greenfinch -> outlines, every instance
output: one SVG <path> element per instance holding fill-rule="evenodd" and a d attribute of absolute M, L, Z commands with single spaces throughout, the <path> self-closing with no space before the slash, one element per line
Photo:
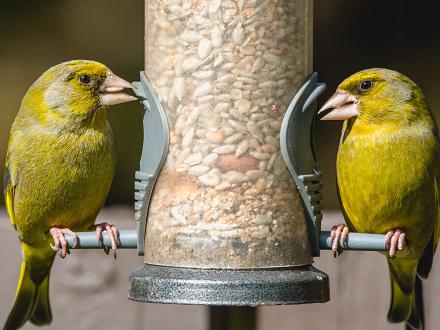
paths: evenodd
<path fill-rule="evenodd" d="M 420 88 L 411 80 L 398 72 L 386 69 L 369 69 L 354 74 L 342 82 L 335 93 L 320 109 L 321 120 L 344 120 L 337 157 L 337 182 L 339 199 L 348 228 L 343 225 L 332 227 L 333 249 L 336 251 L 340 239 L 346 240 L 349 231 L 385 234 L 391 283 L 391 302 L 387 318 L 392 323 L 405 322 L 410 329 L 423 329 L 423 310 L 421 284 L 421 278 L 427 278 L 439 237 L 439 188 L 438 184 L 439 168 L 439 139 L 436 124 Z"/>
<path fill-rule="evenodd" d="M 112 240 L 112 248 L 116 250 L 117 228 L 106 223 L 94 225 L 97 215 L 104 203 L 111 184 L 115 168 L 115 155 L 113 134 L 106 115 L 107 106 L 137 99 L 123 92 L 124 88 L 132 88 L 131 84 L 115 75 L 104 65 L 93 61 L 75 60 L 57 65 L 44 72 L 31 86 L 26 93 L 11 129 L 6 159 L 4 189 L 7 209 L 11 222 L 17 231 L 21 246 L 23 259 L 14 304 L 4 327 L 7 330 L 20 328 L 28 320 L 37 325 L 49 324 L 52 319 L 49 297 L 49 275 L 56 251 L 64 258 L 68 252 L 65 234 L 69 234 L 76 240 L 75 231 L 96 230 L 98 239 L 102 239 L 102 231 L 107 230 Z"/>

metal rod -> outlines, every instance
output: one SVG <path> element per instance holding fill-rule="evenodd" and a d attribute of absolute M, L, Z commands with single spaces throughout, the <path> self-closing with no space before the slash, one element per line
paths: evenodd
<path fill-rule="evenodd" d="M 371 251 L 386 251 L 385 242 L 385 235 L 377 234 L 355 233 L 349 233 L 348 236 L 347 243 L 341 240 L 339 243 L 339 247 L 343 250 L 348 250 Z M 331 242 L 330 231 L 321 231 L 320 236 L 320 250 L 331 250 Z"/>
<path fill-rule="evenodd" d="M 106 247 L 111 248 L 111 241 L 108 233 L 104 231 L 103 233 L 103 242 L 99 242 L 96 235 L 96 232 L 77 232 L 78 243 L 74 249 L 95 249 L 102 248 Z M 120 249 L 137 249 L 137 231 L 134 229 L 129 229 L 127 230 L 119 230 L 119 238 L 117 246 Z M 72 249 L 74 243 L 70 235 L 66 235 L 66 240 L 68 244 L 68 247 Z"/>
<path fill-rule="evenodd" d="M 217 306 L 209 307 L 209 330 L 256 330 L 257 320 L 257 308 L 253 307 L 233 307 Z"/>
<path fill-rule="evenodd" d="M 386 251 L 385 242 L 385 235 L 376 234 L 354 233 L 349 233 L 346 247 L 343 241 L 340 242 L 340 248 L 344 250 L 378 251 Z M 77 232 L 78 242 L 76 249 L 96 249 L 106 247 L 111 247 L 111 242 L 107 232 L 103 231 L 103 244 L 97 240 L 95 232 Z M 137 249 L 137 232 L 135 229 L 119 230 L 119 236 L 118 249 Z M 329 231 L 322 231 L 320 234 L 320 246 L 321 250 L 331 250 L 331 240 Z M 65 235 L 69 248 L 73 248 L 73 240 L 69 235 Z"/>

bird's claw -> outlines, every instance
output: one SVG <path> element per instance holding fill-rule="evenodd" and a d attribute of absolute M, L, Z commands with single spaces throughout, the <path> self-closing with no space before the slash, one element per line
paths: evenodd
<path fill-rule="evenodd" d="M 342 239 L 344 247 L 345 245 L 346 247 L 349 230 L 347 226 L 343 224 L 339 224 L 341 225 L 332 226 L 330 234 L 332 245 L 332 250 L 335 258 L 343 252 L 340 248 L 339 243 Z"/>
<path fill-rule="evenodd" d="M 96 224 L 95 227 L 97 238 L 100 243 L 103 244 L 103 237 L 102 233 L 104 230 L 107 231 L 111 241 L 111 249 L 107 247 L 104 247 L 104 252 L 108 255 L 110 251 L 111 250 L 114 254 L 114 258 L 116 259 L 117 242 L 119 239 L 119 234 L 118 230 L 115 226 L 110 224 L 106 222 L 101 222 L 103 223 Z"/>
<path fill-rule="evenodd" d="M 394 258 L 396 255 L 396 251 L 400 251 L 404 249 L 406 245 L 405 234 L 401 229 L 394 229 L 396 230 L 391 230 L 386 233 L 385 238 L 385 244 L 387 251 L 388 249 L 388 254 L 389 258 Z"/>
<path fill-rule="evenodd" d="M 54 244 L 49 243 L 51 247 L 55 252 L 59 252 L 59 254 L 61 258 L 65 258 L 67 254 L 71 254 L 70 253 L 65 237 L 65 233 L 66 234 L 70 235 L 73 241 L 73 245 L 72 248 L 75 248 L 77 244 L 78 240 L 76 233 L 71 230 L 67 228 L 62 228 L 62 229 L 55 227 L 54 227 L 49 230 L 49 232 L 54 240 Z"/>

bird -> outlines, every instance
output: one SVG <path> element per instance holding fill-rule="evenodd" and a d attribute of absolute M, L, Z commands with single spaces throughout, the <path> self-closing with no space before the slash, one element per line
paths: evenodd
<path fill-rule="evenodd" d="M 53 66 L 46 71 L 29 87 L 22 100 L 20 108 L 11 128 L 6 158 L 4 182 L 4 192 L 7 211 L 13 226 L 17 231 L 22 253 L 21 270 L 13 306 L 4 326 L 4 330 L 19 329 L 29 320 L 36 325 L 51 324 L 52 314 L 49 299 L 49 284 L 50 270 L 57 252 L 64 258 L 69 252 L 65 236 L 69 235 L 77 242 L 75 231 L 96 230 L 97 239 L 102 240 L 102 231 L 107 231 L 112 241 L 112 250 L 116 251 L 118 231 L 116 227 L 105 222 L 95 225 L 95 220 L 107 197 L 115 169 L 116 159 L 113 134 L 107 118 L 107 106 L 137 100 L 134 96 L 125 93 L 124 89 L 132 89 L 132 84 L 115 75 L 108 67 L 98 62 L 86 60 L 73 60 Z"/>
<path fill-rule="evenodd" d="M 397 71 L 381 68 L 374 68 L 358 72 L 345 79 L 338 87 L 335 94 L 322 106 L 318 113 L 321 120 L 344 120 L 337 156 L 337 186 L 339 200 L 346 224 L 333 227 L 331 232 L 332 248 L 336 256 L 340 239 L 346 243 L 350 231 L 385 234 L 387 252 L 382 252 L 387 256 L 391 285 L 391 301 L 388 313 L 388 320 L 393 323 L 406 322 L 407 329 L 424 329 L 422 286 L 421 279 L 427 278 L 432 266 L 433 256 L 439 240 L 439 162 L 440 147 L 437 126 L 421 89 L 410 79 Z"/>

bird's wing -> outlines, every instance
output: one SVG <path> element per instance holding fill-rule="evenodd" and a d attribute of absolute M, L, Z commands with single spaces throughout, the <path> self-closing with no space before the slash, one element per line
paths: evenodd
<path fill-rule="evenodd" d="M 4 191 L 6 208 L 11 222 L 13 224 L 14 228 L 16 228 L 14 212 L 14 206 L 15 190 L 16 184 L 15 184 L 11 174 L 11 168 L 10 164 L 11 158 L 9 150 L 6 156 L 6 160 L 4 178 Z"/>
<path fill-rule="evenodd" d="M 437 212 L 436 221 L 434 227 L 434 231 L 430 240 L 426 247 L 422 256 L 418 263 L 417 272 L 418 275 L 423 278 L 427 278 L 432 267 L 433 259 L 435 251 L 439 243 L 440 233 L 440 179 L 438 176 L 435 180 L 435 201 L 436 205 L 435 205 Z"/>

